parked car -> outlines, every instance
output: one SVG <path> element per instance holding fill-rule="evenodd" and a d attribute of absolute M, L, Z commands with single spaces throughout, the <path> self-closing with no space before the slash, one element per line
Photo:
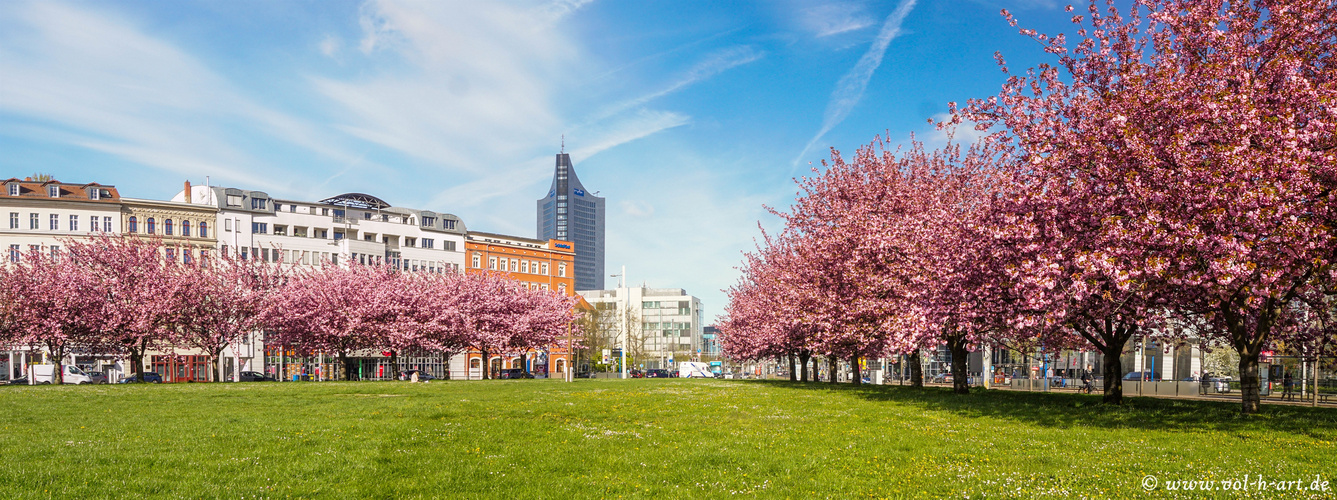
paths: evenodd
<path fill-rule="evenodd" d="M 261 372 L 249 371 L 243 371 L 238 374 L 238 381 L 243 382 L 272 382 L 277 380 L 273 377 Z"/>
<path fill-rule="evenodd" d="M 105 372 L 97 371 L 90 371 L 85 373 L 90 379 L 91 383 L 96 384 L 109 384 L 108 376 Z"/>
<path fill-rule="evenodd" d="M 155 372 L 143 372 L 143 382 L 148 383 L 162 383 L 163 381 L 161 375 Z M 121 379 L 118 383 L 137 383 L 140 381 L 135 374 L 129 374 Z"/>
<path fill-rule="evenodd" d="M 953 375 L 949 372 L 940 373 L 933 377 L 932 383 L 953 383 Z"/>
<path fill-rule="evenodd" d="M 534 377 L 531 373 L 526 373 L 523 369 L 517 368 L 513 368 L 511 369 L 506 369 L 501 371 L 498 377 L 500 379 L 533 379 Z"/>
<path fill-rule="evenodd" d="M 640 370 L 636 369 L 632 369 L 628 371 L 628 378 L 645 378 L 645 373 Z"/>
<path fill-rule="evenodd" d="M 1228 393 L 1231 391 L 1230 386 L 1230 378 L 1214 377 L 1207 377 L 1202 383 L 1210 392 L 1217 393 Z"/>
<path fill-rule="evenodd" d="M 1127 381 L 1136 381 L 1140 380 L 1145 381 L 1161 381 L 1161 377 L 1159 373 L 1150 371 L 1141 372 L 1141 376 L 1138 372 L 1131 372 L 1125 375 L 1122 380 Z"/>
<path fill-rule="evenodd" d="M 645 372 L 644 378 L 671 378 L 670 371 L 663 369 L 652 369 Z"/>
<path fill-rule="evenodd" d="M 30 376 L 40 384 L 53 383 L 57 381 L 56 374 L 58 369 L 63 372 L 63 376 L 62 380 L 64 384 L 87 384 L 92 383 L 88 375 L 78 367 L 73 365 L 60 365 L 59 369 L 56 365 L 44 364 L 32 365 Z"/>
<path fill-rule="evenodd" d="M 27 377 L 16 378 L 8 381 L 8 385 L 28 385 L 29 381 Z"/>
<path fill-rule="evenodd" d="M 575 373 L 575 378 L 593 378 L 593 372 L 586 370 L 580 370 Z"/>

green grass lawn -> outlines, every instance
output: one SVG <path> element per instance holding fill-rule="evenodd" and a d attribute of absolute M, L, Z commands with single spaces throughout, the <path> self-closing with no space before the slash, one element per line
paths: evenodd
<path fill-rule="evenodd" d="M 664 380 L 515 381 L 202 384 L 0 388 L 0 490 L 4 497 L 215 497 L 718 498 L 728 496 L 799 498 L 969 497 L 1136 498 L 1184 496 L 1163 487 L 1169 479 L 1210 480 L 1262 475 L 1268 480 L 1321 478 L 1337 488 L 1337 410 L 1265 405 L 1261 416 L 1239 417 L 1238 404 L 1134 398 L 1121 409 L 1098 405 L 1098 396 L 1005 392 L 952 395 L 944 389 L 670 379 Z M 1140 485 L 1147 474 L 1158 477 L 1158 490 L 1148 495 Z M 1313 493 L 1285 492 L 1285 498 L 1309 498 Z M 1251 491 L 1246 495 L 1273 498 L 1280 493 Z"/>

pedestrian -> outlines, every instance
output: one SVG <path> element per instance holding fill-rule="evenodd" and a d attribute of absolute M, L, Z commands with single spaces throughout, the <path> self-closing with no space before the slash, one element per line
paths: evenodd
<path fill-rule="evenodd" d="M 1284 373 L 1283 382 L 1284 391 L 1283 396 L 1283 400 L 1289 399 L 1294 401 L 1293 380 L 1291 373 L 1288 371 Z"/>
<path fill-rule="evenodd" d="M 1087 370 L 1084 370 L 1082 374 L 1081 379 L 1083 385 L 1082 389 L 1088 394 L 1092 393 L 1094 388 L 1092 384 L 1092 378 L 1090 372 L 1090 367 L 1088 366 Z"/>

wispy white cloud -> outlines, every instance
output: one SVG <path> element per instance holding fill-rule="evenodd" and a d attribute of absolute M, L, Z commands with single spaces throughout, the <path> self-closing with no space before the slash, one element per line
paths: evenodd
<path fill-rule="evenodd" d="M 341 48 L 342 44 L 338 37 L 332 35 L 328 35 L 318 44 L 318 48 L 321 53 L 327 57 L 331 58 L 335 58 L 338 54 Z"/>
<path fill-rule="evenodd" d="M 916 4 L 916 0 L 902 0 L 901 4 L 886 18 L 878 35 L 869 48 L 852 69 L 839 80 L 828 102 L 821 127 L 792 162 L 795 167 L 799 164 L 825 135 L 829 131 L 845 119 L 862 98 L 869 81 L 880 64 L 891 41 L 900 34 L 903 21 Z"/>
<path fill-rule="evenodd" d="M 837 2 L 812 6 L 801 10 L 799 14 L 800 24 L 819 38 L 840 34 L 862 29 L 873 25 L 876 21 L 864 12 L 862 6 L 852 3 Z"/>
<path fill-rule="evenodd" d="M 0 6 L 0 75 L 4 75 L 0 101 L 0 113 L 63 128 L 67 133 L 49 136 L 53 140 L 107 154 L 187 178 L 207 175 L 274 191 L 290 184 L 281 173 L 276 173 L 272 162 L 236 144 L 238 128 L 261 129 L 282 147 L 297 147 L 336 160 L 351 156 L 310 123 L 276 112 L 249 98 L 203 63 L 171 43 L 144 33 L 133 21 L 88 7 L 75 7 L 58 2 L 19 2 Z"/>
<path fill-rule="evenodd" d="M 753 62 L 764 57 L 764 53 L 751 46 L 736 46 L 714 52 L 708 55 L 688 69 L 681 77 L 663 87 L 637 97 L 618 102 L 599 111 L 592 116 L 591 120 L 600 120 L 643 105 L 707 79 L 733 68 Z"/>

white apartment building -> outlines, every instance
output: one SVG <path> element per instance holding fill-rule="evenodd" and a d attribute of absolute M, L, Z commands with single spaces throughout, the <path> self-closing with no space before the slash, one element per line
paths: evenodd
<path fill-rule="evenodd" d="M 216 206 L 218 211 L 216 224 L 219 251 L 230 255 L 270 262 L 285 262 L 311 266 L 326 262 L 334 264 L 357 262 L 365 264 L 388 263 L 405 270 L 434 272 L 461 271 L 464 264 L 465 225 L 455 215 L 392 206 L 377 197 L 356 193 L 344 194 L 316 202 L 276 199 L 263 192 L 231 188 L 187 185 L 187 189 L 176 195 L 172 201 Z"/>
<path fill-rule="evenodd" d="M 646 369 L 667 368 L 680 362 L 699 358 L 702 349 L 703 315 L 700 299 L 686 293 L 685 289 L 640 287 L 622 287 L 611 290 L 589 290 L 576 292 L 599 310 L 613 315 L 616 346 L 628 346 L 628 340 L 642 344 L 628 349 L 628 354 L 640 352 L 643 358 L 638 362 Z"/>
<path fill-rule="evenodd" d="M 57 255 L 64 244 L 62 240 L 87 237 L 103 233 L 122 233 L 120 196 L 114 186 L 104 186 L 96 183 L 80 184 L 63 183 L 55 180 L 42 182 L 12 178 L 3 181 L 3 192 L 0 197 L 0 212 L 4 218 L 0 225 L 0 248 L 5 251 L 4 258 L 10 262 L 17 262 L 23 254 L 33 251 Z"/>

